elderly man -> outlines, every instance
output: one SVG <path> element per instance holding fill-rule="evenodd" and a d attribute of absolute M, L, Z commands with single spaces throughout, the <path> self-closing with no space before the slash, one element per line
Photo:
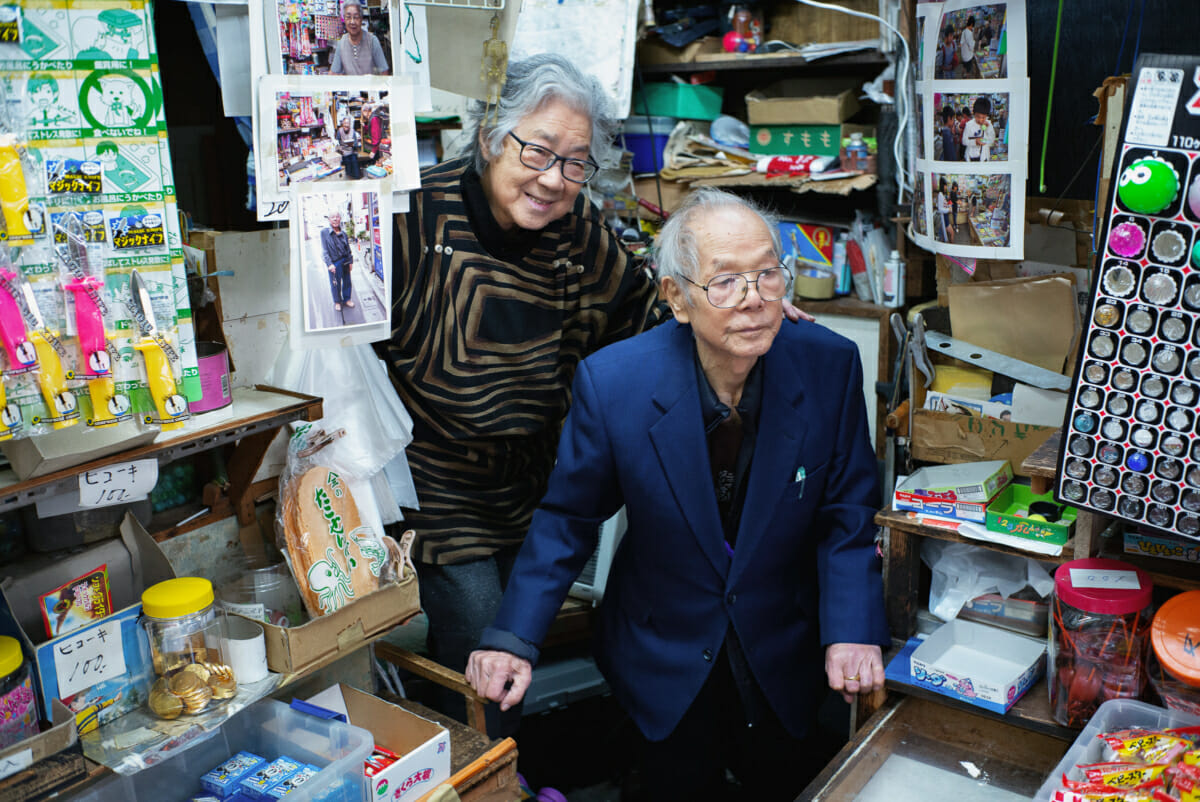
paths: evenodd
<path fill-rule="evenodd" d="M 781 263 L 777 226 L 743 199 L 714 190 L 700 190 L 674 214 L 659 236 L 659 277 L 675 321 L 590 355 L 579 367 L 554 471 L 511 575 L 496 619 L 469 660 L 466 676 L 479 693 L 507 708 L 518 702 L 528 687 L 539 647 L 568 589 L 595 548 L 598 524 L 625 505 L 629 527 L 614 560 L 596 623 L 595 656 L 616 698 L 644 736 L 642 779 L 646 799 L 731 799 L 723 774 L 728 767 L 754 799 L 792 799 L 803 787 L 804 744 L 820 697 L 822 658 L 829 687 L 848 696 L 883 687 L 880 645 L 888 642 L 873 522 L 879 495 L 875 458 L 868 441 L 861 366 L 854 344 L 810 322 L 780 327 L 791 277 Z"/>
<path fill-rule="evenodd" d="M 328 216 L 329 226 L 321 231 L 321 240 L 323 259 L 327 268 L 335 311 L 341 311 L 343 305 L 352 309 L 355 305 L 351 298 L 353 289 L 350 275 L 353 259 L 347 234 L 342 228 L 340 213 L 335 211 Z"/>

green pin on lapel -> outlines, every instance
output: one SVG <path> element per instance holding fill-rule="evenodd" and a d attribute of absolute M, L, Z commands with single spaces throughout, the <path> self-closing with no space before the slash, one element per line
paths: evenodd
<path fill-rule="evenodd" d="M 798 494 L 797 498 L 802 500 L 806 476 L 806 469 L 803 467 L 799 467 L 796 472 L 794 481 L 799 485 Z"/>

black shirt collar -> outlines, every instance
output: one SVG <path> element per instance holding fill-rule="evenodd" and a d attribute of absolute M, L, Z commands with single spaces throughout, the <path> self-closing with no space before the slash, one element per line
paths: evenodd
<path fill-rule="evenodd" d="M 500 227 L 491 211 L 480 177 L 472 164 L 468 163 L 462 177 L 462 190 L 468 218 L 478 241 L 491 256 L 506 262 L 515 262 L 525 257 L 543 233 L 515 227 L 509 232 Z"/>
<path fill-rule="evenodd" d="M 719 400 L 705 374 L 696 348 L 693 341 L 694 363 L 699 387 L 701 408 L 706 434 L 710 434 L 718 426 L 730 415 L 730 408 Z M 760 406 L 762 391 L 762 360 L 758 359 L 755 363 L 747 377 L 737 408 L 739 414 L 748 428 L 753 428 Z"/>

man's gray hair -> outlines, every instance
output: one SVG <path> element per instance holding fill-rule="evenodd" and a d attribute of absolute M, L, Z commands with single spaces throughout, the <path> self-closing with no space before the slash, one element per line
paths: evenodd
<path fill-rule="evenodd" d="M 744 209 L 758 216 L 769 231 L 776 256 L 782 256 L 782 247 L 777 217 L 749 199 L 711 187 L 701 187 L 691 192 L 678 209 L 673 212 L 657 236 L 655 246 L 656 277 L 660 281 L 668 276 L 681 288 L 687 283 L 685 279 L 696 280 L 700 273 L 697 233 L 694 228 L 697 219 L 706 213 L 729 208 Z M 690 293 L 684 293 L 690 306 L 693 302 Z"/>
<path fill-rule="evenodd" d="M 535 112 L 551 99 L 558 100 L 588 117 L 591 122 L 591 156 L 602 167 L 614 162 L 616 151 L 612 144 L 619 123 L 613 117 L 612 105 L 605 90 L 596 79 L 584 73 L 560 55 L 545 53 L 509 63 L 506 81 L 496 110 L 489 115 L 491 123 L 481 130 L 486 105 L 478 100 L 469 105 L 464 126 L 462 154 L 471 158 L 477 172 L 482 174 L 488 161 L 501 153 L 506 138 L 525 117 Z"/>

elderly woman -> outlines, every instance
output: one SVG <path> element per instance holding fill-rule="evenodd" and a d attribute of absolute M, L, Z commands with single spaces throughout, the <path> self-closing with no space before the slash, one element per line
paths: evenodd
<path fill-rule="evenodd" d="M 393 335 L 379 350 L 414 421 L 414 439 L 406 451 L 421 509 L 405 510 L 406 524 L 418 532 L 416 558 L 432 656 L 461 672 L 482 631 L 494 618 L 504 583 L 552 467 L 558 435 L 571 399 L 570 389 L 577 363 L 600 347 L 638 332 L 661 317 L 654 283 L 629 258 L 581 191 L 610 149 L 614 127 L 604 90 L 560 56 L 542 55 L 511 64 L 496 115 L 485 125 L 481 106 L 468 119 L 465 155 L 425 170 L 408 214 L 398 219 L 393 264 Z"/>
<path fill-rule="evenodd" d="M 330 69 L 331 75 L 390 75 L 390 69 L 379 41 L 376 36 L 364 28 L 363 8 L 359 0 L 346 0 L 343 5 L 343 21 L 347 31 L 337 41 Z"/>

